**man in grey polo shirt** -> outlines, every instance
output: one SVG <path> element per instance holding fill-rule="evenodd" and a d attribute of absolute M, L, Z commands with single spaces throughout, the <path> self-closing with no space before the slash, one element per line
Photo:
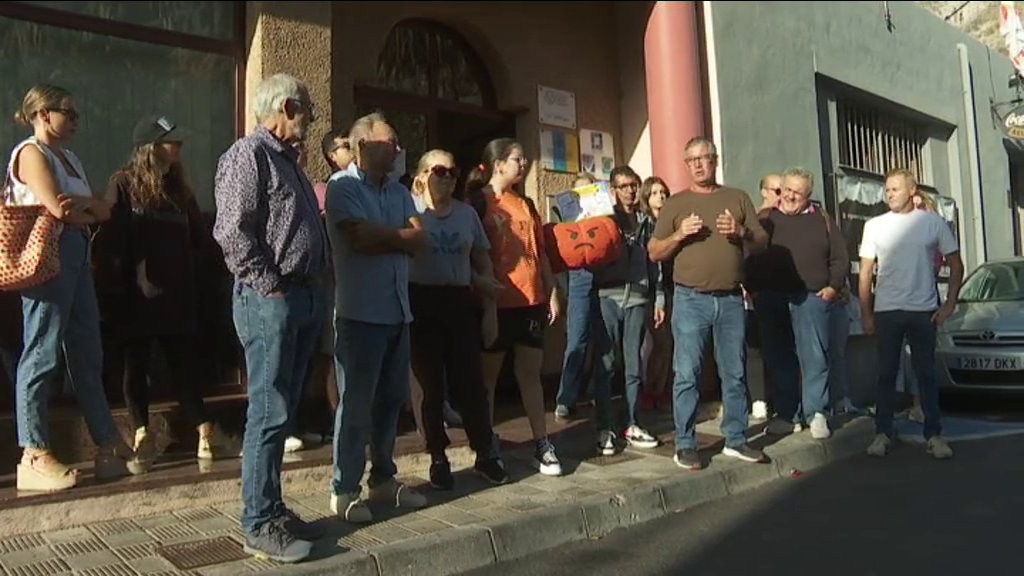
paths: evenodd
<path fill-rule="evenodd" d="M 336 286 L 336 358 L 345 378 L 338 378 L 340 403 L 336 415 L 334 442 L 334 473 L 331 498 L 332 512 L 352 523 L 371 523 L 373 514 L 362 500 L 360 483 L 366 464 L 365 447 L 369 443 L 371 451 L 370 499 L 387 502 L 392 506 L 420 508 L 427 503 L 424 497 L 394 480 L 397 472 L 393 457 L 398 420 L 409 393 L 410 352 L 409 325 L 412 320 L 408 293 L 409 257 L 427 245 L 409 190 L 387 176 L 396 158 L 398 147 L 395 132 L 380 114 L 371 114 L 355 121 L 348 138 L 356 157 L 357 172 L 330 181 L 326 201 L 329 236 L 332 245 Z"/>

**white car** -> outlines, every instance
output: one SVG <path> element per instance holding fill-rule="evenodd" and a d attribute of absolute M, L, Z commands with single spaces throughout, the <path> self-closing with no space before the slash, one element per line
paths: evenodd
<path fill-rule="evenodd" d="M 937 337 L 936 364 L 938 383 L 941 389 L 986 392 L 1024 392 L 1024 257 L 984 263 L 967 277 L 962 288 L 956 312 L 940 327 Z"/>

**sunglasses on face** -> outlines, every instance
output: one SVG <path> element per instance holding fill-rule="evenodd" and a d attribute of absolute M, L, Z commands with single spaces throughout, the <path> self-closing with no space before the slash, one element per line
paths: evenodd
<path fill-rule="evenodd" d="M 76 109 L 72 108 L 51 108 L 46 111 L 53 113 L 58 113 L 64 115 L 68 120 L 73 121 L 78 120 L 80 116 Z"/>
<path fill-rule="evenodd" d="M 440 165 L 435 165 L 428 170 L 429 173 L 434 176 L 440 178 L 445 178 L 458 179 L 460 172 L 457 167 L 448 167 Z"/>

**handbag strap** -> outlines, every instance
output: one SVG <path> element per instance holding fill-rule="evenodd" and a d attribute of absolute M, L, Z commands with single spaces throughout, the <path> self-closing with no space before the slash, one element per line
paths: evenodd
<path fill-rule="evenodd" d="M 13 198 L 13 190 L 12 181 L 10 175 L 10 170 L 9 168 L 5 170 L 5 176 L 2 188 L 0 188 L 0 204 L 8 206 Z"/>

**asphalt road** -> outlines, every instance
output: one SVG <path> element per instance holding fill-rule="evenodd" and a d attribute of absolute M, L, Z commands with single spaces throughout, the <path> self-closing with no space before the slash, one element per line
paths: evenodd
<path fill-rule="evenodd" d="M 751 574 L 798 576 L 867 575 L 1012 575 L 1024 573 L 1024 434 L 956 443 L 954 460 L 938 462 L 925 455 L 922 445 L 900 444 L 884 461 L 860 456 L 796 478 L 782 480 L 767 487 L 656 520 L 631 529 L 617 531 L 602 540 L 578 543 L 511 563 L 476 571 L 469 574 L 598 576 L 647 575 L 696 575 L 705 576 Z"/>

